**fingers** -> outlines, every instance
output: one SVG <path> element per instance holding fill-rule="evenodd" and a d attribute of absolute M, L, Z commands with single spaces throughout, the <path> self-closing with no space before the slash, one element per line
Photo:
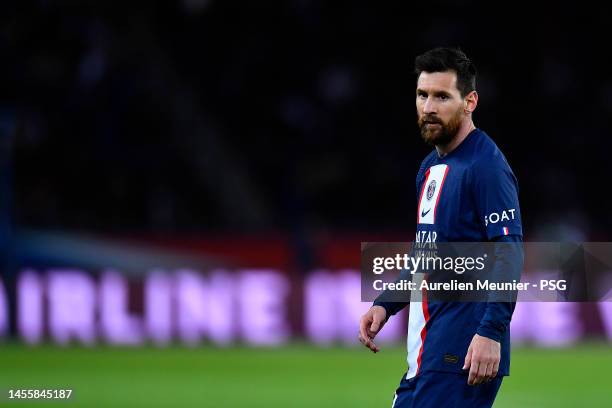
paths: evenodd
<path fill-rule="evenodd" d="M 494 378 L 497 376 L 499 368 L 500 360 L 498 359 L 497 358 L 493 365 L 492 374 L 492 378 Z"/>
<path fill-rule="evenodd" d="M 367 332 L 367 328 L 369 325 L 371 320 L 370 319 L 370 315 L 369 317 L 367 314 L 362 317 L 360 321 L 359 332 L 359 338 L 361 342 L 365 345 L 366 345 L 365 341 L 369 340 L 369 336 Z"/>
<path fill-rule="evenodd" d="M 360 335 L 358 336 L 359 340 L 365 347 L 369 348 L 372 352 L 376 353 L 380 351 L 380 349 L 371 339 L 365 338 L 364 338 Z"/>
<path fill-rule="evenodd" d="M 463 368 L 465 370 L 469 368 L 468 385 L 477 385 L 484 382 L 488 382 L 497 376 L 499 368 L 500 358 L 500 343 L 477 334 L 473 338 L 468 349 Z"/>
<path fill-rule="evenodd" d="M 476 385 L 488 382 L 492 380 L 497 374 L 498 369 L 499 365 L 499 361 L 492 361 L 488 362 L 485 360 L 480 360 L 476 358 L 471 362 L 471 367 L 468 379 L 468 385 Z"/>
<path fill-rule="evenodd" d="M 478 374 L 476 380 L 476 384 L 482 384 L 487 378 L 487 371 L 488 365 L 486 362 L 482 362 L 479 366 Z"/>
<path fill-rule="evenodd" d="M 487 364 L 487 367 L 485 371 L 485 377 L 484 382 L 488 382 L 494 377 L 493 375 L 494 363 L 490 362 L 492 363 Z"/>
<path fill-rule="evenodd" d="M 367 314 L 362 317 L 360 324 L 360 330 L 358 338 L 361 343 L 366 347 L 370 349 L 372 352 L 376 353 L 380 350 L 378 346 L 371 340 L 375 335 L 375 333 L 369 333 L 368 327 L 372 321 L 372 316 Z"/>
<path fill-rule="evenodd" d="M 479 367 L 479 363 L 476 361 L 471 361 L 470 365 L 470 369 L 468 379 L 468 385 L 476 385 L 476 381 L 478 373 Z"/>
<path fill-rule="evenodd" d="M 379 322 L 376 318 L 376 316 L 374 316 L 374 319 L 371 325 L 369 330 L 373 333 L 375 334 L 379 331 L 380 325 L 380 320 Z"/>
<path fill-rule="evenodd" d="M 368 330 L 368 333 L 371 338 L 374 338 L 376 335 L 382 328 L 385 322 L 386 315 L 386 311 L 383 307 L 374 305 L 368 312 L 371 316 L 371 323 L 370 327 L 365 326 Z"/>
<path fill-rule="evenodd" d="M 380 321 L 378 321 L 376 315 L 372 318 L 374 319 L 369 327 L 366 324 L 366 333 L 369 338 L 372 339 L 376 336 L 378 332 L 379 332 L 382 325 Z"/>
<path fill-rule="evenodd" d="M 475 364 L 472 361 L 472 366 L 473 368 L 476 364 L 479 368 L 475 370 L 473 370 L 474 374 L 472 377 L 472 370 L 470 370 L 470 376 L 472 379 L 472 384 L 470 384 L 470 380 L 468 377 L 468 384 L 473 385 L 475 385 L 482 384 L 486 377 L 487 369 L 487 364 L 482 362 L 479 362 Z"/>
<path fill-rule="evenodd" d="M 470 345 L 464 361 L 463 370 L 466 370 L 470 368 L 472 355 L 472 346 Z"/>

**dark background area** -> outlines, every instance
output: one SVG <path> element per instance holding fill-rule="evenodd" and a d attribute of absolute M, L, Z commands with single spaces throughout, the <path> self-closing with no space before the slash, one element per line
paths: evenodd
<path fill-rule="evenodd" d="M 607 46 L 610 36 L 606 14 L 588 7 L 554 7 L 487 6 L 474 2 L 379 3 L 306 0 L 254 2 L 189 0 L 145 3 L 23 1 L 4 5 L 0 20 L 3 90 L 0 94 L 0 120 L 3 128 L 5 197 L 14 225 L 32 228 L 119 233 L 296 233 L 305 236 L 319 232 L 405 232 L 414 230 L 415 174 L 429 149 L 420 139 L 415 120 L 413 58 L 431 47 L 443 45 L 459 46 L 477 63 L 480 100 L 474 122 L 498 143 L 519 179 L 526 240 L 577 238 L 607 241 L 612 220 L 607 199 L 612 99 Z"/>

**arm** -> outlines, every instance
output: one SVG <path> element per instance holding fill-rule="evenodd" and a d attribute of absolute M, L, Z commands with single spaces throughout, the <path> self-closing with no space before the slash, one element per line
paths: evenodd
<path fill-rule="evenodd" d="M 475 385 L 488 381 L 496 376 L 498 371 L 501 357 L 501 346 L 500 341 L 508 329 L 515 306 L 515 302 L 487 302 L 484 315 L 468 349 L 463 368 L 465 370 L 469 369 L 468 384 Z M 519 279 L 523 264 L 523 253 L 521 237 L 516 235 L 496 237 L 493 241 L 503 243 L 495 248 L 495 256 L 494 275 L 501 276 L 515 275 Z"/>
<path fill-rule="evenodd" d="M 385 322 L 391 316 L 396 314 L 409 304 L 409 299 L 404 299 L 397 301 L 390 301 L 395 296 L 391 291 L 386 290 L 378 296 L 373 303 L 373 306 L 379 306 L 385 309 L 386 317 Z M 411 280 L 412 274 L 407 270 L 402 270 L 399 275 L 395 282 L 398 282 L 404 279 Z M 410 255 L 412 257 L 414 252 L 415 251 L 411 250 Z M 412 247 L 414 249 L 414 242 Z"/>
<path fill-rule="evenodd" d="M 409 299 L 402 299 L 398 301 L 390 301 L 394 297 L 389 291 L 385 291 L 377 297 L 372 306 L 362 317 L 360 321 L 359 339 L 361 343 L 375 353 L 381 350 L 374 344 L 373 339 L 387 321 L 389 317 L 397 313 L 409 304 Z M 416 199 L 418 203 L 420 190 L 425 187 L 422 184 L 424 180 L 423 176 L 429 163 L 429 158 L 435 153 L 433 152 L 422 162 L 417 174 L 415 187 Z M 412 278 L 412 274 L 406 270 L 402 270 L 396 282 L 402 279 Z M 414 241 L 410 253 L 412 257 L 414 254 Z"/>
<path fill-rule="evenodd" d="M 396 314 L 409 304 L 409 299 L 402 299 L 398 301 L 391 301 L 393 295 L 387 291 L 385 291 L 374 301 L 373 306 L 380 306 L 386 311 L 385 322 L 391 316 Z M 418 205 L 420 194 L 424 188 L 423 184 L 425 180 L 424 177 L 426 169 L 430 163 L 429 158 L 434 154 L 433 150 L 430 155 L 423 160 L 417 173 L 415 184 L 415 197 Z M 413 274 L 406 270 L 402 270 L 396 282 L 405 279 L 412 280 Z M 416 240 L 412 242 L 412 246 L 410 252 L 410 256 L 413 257 L 415 253 L 415 248 Z"/>
<path fill-rule="evenodd" d="M 377 297 L 372 306 L 361 318 L 358 338 L 361 343 L 375 353 L 381 350 L 373 341 L 374 338 L 384 325 L 390 316 L 394 315 L 410 303 L 408 299 L 403 299 L 396 301 L 392 301 L 394 295 L 391 291 L 386 290 Z M 409 270 L 402 270 L 395 282 L 399 282 L 403 279 L 411 279 L 412 275 Z M 412 256 L 414 252 L 414 242 L 410 255 Z"/>
<path fill-rule="evenodd" d="M 504 158 L 493 163 L 484 161 L 476 164 L 472 178 L 473 191 L 477 213 L 480 218 L 488 240 L 500 244 L 495 246 L 492 274 L 495 281 L 509 281 L 520 278 L 523 265 L 522 232 L 521 217 L 518 196 L 518 182 Z M 501 355 L 501 342 L 508 329 L 515 304 L 516 295 L 503 297 L 504 302 L 495 301 L 495 294 L 491 293 L 482 318 L 468 349 L 463 368 L 469 371 L 468 384 L 475 385 L 494 378 L 498 372 Z"/>
<path fill-rule="evenodd" d="M 519 280 L 523 264 L 523 257 L 522 238 L 517 235 L 510 235 L 496 237 L 493 241 L 503 243 L 495 248 L 495 262 L 493 276 L 511 277 Z M 510 322 L 515 306 L 515 302 L 487 302 L 484 316 L 477 331 L 478 335 L 500 342 L 501 338 L 509 327 Z"/>

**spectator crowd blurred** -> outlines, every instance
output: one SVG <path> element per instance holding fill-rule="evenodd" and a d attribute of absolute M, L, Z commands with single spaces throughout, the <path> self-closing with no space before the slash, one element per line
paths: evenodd
<path fill-rule="evenodd" d="M 422 143 L 415 123 L 413 59 L 417 54 L 437 45 L 459 45 L 478 65 L 480 104 L 475 114 L 476 124 L 490 134 L 505 153 L 518 178 L 527 240 L 544 240 L 562 236 L 606 241 L 612 222 L 603 187 L 610 173 L 612 81 L 601 56 L 605 14 L 559 7 L 545 19 L 534 10 L 520 14 L 522 20 L 501 21 L 476 2 L 405 3 L 337 2 L 302 0 L 260 2 L 205 0 L 139 3 L 22 1 L 4 5 L 0 21 L 3 91 L 0 97 L 0 119 L 6 169 L 2 182 L 11 193 L 10 212 L 14 225 L 48 229 L 142 232 L 379 231 L 411 231 L 414 227 L 416 170 L 429 148 Z M 565 23 L 582 19 L 590 19 L 588 30 Z"/>

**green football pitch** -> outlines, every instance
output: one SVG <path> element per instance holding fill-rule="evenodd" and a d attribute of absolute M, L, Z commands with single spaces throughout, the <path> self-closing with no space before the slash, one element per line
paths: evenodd
<path fill-rule="evenodd" d="M 375 355 L 362 348 L 320 348 L 297 344 L 280 348 L 206 347 L 191 348 L 175 347 L 166 348 L 54 347 L 30 347 L 3 343 L 0 347 L 0 405 L 20 407 L 34 406 L 101 407 L 377 407 L 390 407 L 394 390 L 405 368 L 405 351 L 399 347 L 388 347 Z M 612 407 L 612 348 L 610 344 L 592 344 L 556 349 L 516 348 L 513 352 L 512 375 L 504 381 L 495 407 L 526 407 L 543 408 L 578 407 L 583 408 Z M 71 401 L 45 401 L 33 402 L 7 400 L 8 389 L 73 389 Z"/>

